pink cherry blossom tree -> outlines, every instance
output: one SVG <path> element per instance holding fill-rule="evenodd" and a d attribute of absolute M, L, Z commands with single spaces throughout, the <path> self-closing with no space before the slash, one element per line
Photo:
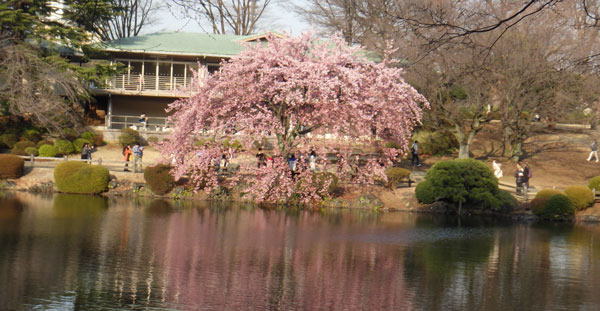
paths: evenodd
<path fill-rule="evenodd" d="M 402 78 L 403 71 L 391 60 L 386 59 L 380 62 L 373 62 L 366 57 L 367 53 L 358 47 L 349 46 L 339 37 L 320 39 L 309 33 L 296 37 L 269 36 L 267 43 L 249 44 L 243 52 L 224 63 L 220 71 L 205 80 L 197 80 L 193 83 L 194 95 L 177 101 L 170 105 L 171 119 L 176 125 L 168 141 L 163 146 L 163 152 L 173 159 L 175 177 L 189 174 L 202 185 L 218 183 L 216 178 L 210 176 L 212 170 L 205 167 L 211 163 L 205 156 L 214 157 L 218 152 L 214 146 L 197 146 L 194 142 L 197 136 L 207 131 L 215 133 L 238 132 L 245 137 L 257 140 L 266 136 L 276 137 L 278 154 L 283 157 L 294 151 L 302 144 L 306 145 L 314 135 L 326 133 L 368 142 L 377 138 L 392 139 L 404 147 L 399 152 L 406 152 L 412 131 L 421 119 L 421 108 L 428 106 L 428 101 Z M 282 170 L 286 170 L 286 165 L 272 165 L 271 170 L 279 170 L 279 174 L 261 172 L 257 175 L 267 178 L 254 183 L 256 189 L 269 189 L 269 193 L 281 193 L 281 197 L 295 191 L 293 183 Z M 285 191 L 277 190 L 277 186 L 286 187 Z"/>

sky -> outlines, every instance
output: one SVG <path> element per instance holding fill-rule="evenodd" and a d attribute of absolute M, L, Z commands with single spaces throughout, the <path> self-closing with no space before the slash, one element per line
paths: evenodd
<path fill-rule="evenodd" d="M 264 23 L 263 29 L 273 30 L 283 32 L 287 32 L 296 35 L 311 29 L 311 26 L 293 11 L 290 4 L 302 4 L 304 0 L 279 0 L 274 2 L 269 8 L 267 14 L 263 19 Z M 172 11 L 165 7 L 158 12 L 155 23 L 146 29 L 145 33 L 172 31 L 197 32 L 206 32 L 211 29 L 200 27 L 196 21 L 184 19 L 179 16 L 173 16 Z"/>

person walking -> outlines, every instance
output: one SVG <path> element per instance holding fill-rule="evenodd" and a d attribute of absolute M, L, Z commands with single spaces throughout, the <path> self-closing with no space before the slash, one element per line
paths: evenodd
<path fill-rule="evenodd" d="M 593 140 L 590 146 L 591 151 L 587 160 L 588 162 L 591 161 L 592 157 L 596 158 L 595 159 L 595 162 L 599 162 L 598 153 L 598 148 L 597 141 L 595 140 Z"/>
<path fill-rule="evenodd" d="M 132 149 L 133 157 L 134 172 L 138 173 L 138 167 L 140 172 L 141 172 L 143 168 L 142 165 L 143 152 L 144 148 L 138 144 L 135 144 Z"/>
<path fill-rule="evenodd" d="M 81 155 L 81 159 L 84 160 L 91 160 L 91 149 L 88 143 L 84 143 L 83 147 L 82 145 Z"/>
<path fill-rule="evenodd" d="M 532 172 L 529 166 L 528 167 L 528 163 L 524 162 L 523 167 L 523 181 L 522 186 L 524 194 L 527 198 L 529 186 L 529 181 L 532 176 Z"/>
<path fill-rule="evenodd" d="M 124 170 L 125 172 L 129 172 L 129 162 L 132 155 L 132 149 L 130 145 L 126 145 L 123 149 L 122 153 L 123 157 L 123 159 L 125 162 Z"/>
<path fill-rule="evenodd" d="M 266 156 L 262 150 L 262 148 L 258 148 L 258 153 L 256 154 L 257 164 L 257 168 L 260 168 L 264 166 L 267 166 L 266 160 Z"/>
<path fill-rule="evenodd" d="M 517 167 L 515 172 L 515 176 L 516 192 L 519 195 L 523 193 L 523 191 L 524 173 L 525 173 L 523 168 L 520 163 L 517 163 Z"/>
<path fill-rule="evenodd" d="M 289 156 L 288 161 L 288 165 L 291 171 L 294 172 L 296 171 L 297 160 L 294 154 L 293 153 Z"/>
<path fill-rule="evenodd" d="M 501 168 L 502 164 L 497 162 L 494 160 L 493 159 L 492 165 L 494 170 L 494 174 L 497 179 L 499 179 L 503 177 L 503 172 Z"/>
<path fill-rule="evenodd" d="M 317 155 L 313 148 L 311 149 L 308 160 L 309 162 L 309 167 L 311 171 L 315 171 L 316 169 Z"/>
<path fill-rule="evenodd" d="M 415 140 L 412 145 L 411 148 L 411 153 L 412 159 L 411 157 L 411 162 L 413 166 L 422 166 L 421 162 L 420 164 L 419 153 L 419 146 L 418 141 Z"/>

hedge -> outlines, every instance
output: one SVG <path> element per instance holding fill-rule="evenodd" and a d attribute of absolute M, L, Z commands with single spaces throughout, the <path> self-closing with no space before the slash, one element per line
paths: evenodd
<path fill-rule="evenodd" d="M 426 174 L 425 179 L 429 184 L 421 186 L 420 192 L 424 191 L 423 187 L 430 187 L 428 197 L 421 193 L 422 201 L 426 201 L 432 197 L 450 204 L 455 207 L 459 207 L 461 204 L 466 208 L 499 210 L 507 207 L 503 201 L 505 198 L 505 194 L 499 194 L 498 182 L 490 168 L 482 162 L 471 159 L 457 159 L 459 160 L 442 161 L 435 164 Z"/>
<path fill-rule="evenodd" d="M 328 172 L 319 172 L 313 174 L 313 185 L 315 185 L 317 189 L 322 189 L 326 183 L 330 183 L 327 188 L 327 194 L 331 195 L 335 194 L 339 188 L 339 178 L 334 173 Z"/>
<path fill-rule="evenodd" d="M 39 156 L 44 157 L 56 157 L 58 153 L 58 151 L 56 147 L 52 145 L 46 144 L 42 145 L 41 145 L 38 150 Z"/>
<path fill-rule="evenodd" d="M 56 148 L 59 155 L 66 155 L 71 154 L 75 152 L 75 148 L 71 142 L 67 140 L 58 140 L 53 144 Z"/>
<path fill-rule="evenodd" d="M 560 191 L 555 189 L 542 189 L 536 194 L 535 198 L 538 199 L 538 198 L 543 199 L 548 199 L 553 196 L 559 194 L 564 194 Z"/>
<path fill-rule="evenodd" d="M 547 202 L 541 208 L 534 210 L 534 213 L 543 219 L 549 219 L 553 220 L 558 219 L 569 219 L 574 216 L 575 208 L 572 202 L 566 195 L 560 194 L 556 194 L 547 199 Z"/>
<path fill-rule="evenodd" d="M 385 170 L 385 173 L 388 179 L 387 186 L 388 188 L 393 189 L 398 187 L 402 182 L 407 181 L 411 173 L 409 170 L 403 168 L 397 167 L 390 167 Z"/>
<path fill-rule="evenodd" d="M 578 210 L 582 210 L 586 208 L 591 206 L 595 200 L 593 192 L 589 188 L 585 186 L 571 186 L 566 188 L 564 192 L 566 196 L 570 199 L 574 206 Z"/>
<path fill-rule="evenodd" d="M 29 147 L 25 148 L 25 152 L 27 156 L 28 155 L 38 156 L 39 152 L 38 154 L 38 149 L 35 147 Z"/>
<path fill-rule="evenodd" d="M 12 149 L 11 148 L 11 153 L 17 155 L 28 155 L 25 150 L 26 149 L 31 147 L 35 147 L 37 145 L 33 142 L 29 141 L 20 141 L 16 143 L 15 143 Z"/>
<path fill-rule="evenodd" d="M 171 167 L 163 164 L 159 164 L 154 166 L 148 167 L 144 169 L 144 178 L 147 184 L 152 192 L 158 195 L 163 195 L 169 193 L 173 189 L 175 185 L 175 181 L 173 177 L 170 173 Z"/>
<path fill-rule="evenodd" d="M 19 178 L 23 176 L 24 166 L 24 160 L 19 157 L 15 155 L 9 154 L 0 154 L 0 163 L 3 163 L 0 166 L 0 179 L 5 179 L 9 178 L 13 179 L 15 178 Z"/>
<path fill-rule="evenodd" d="M 95 194 L 103 192 L 107 190 L 109 181 L 109 172 L 107 168 L 97 165 L 91 165 L 83 162 L 69 161 L 67 162 L 63 162 L 57 165 L 54 171 L 54 176 L 56 187 L 60 192 L 86 194 Z"/>
<path fill-rule="evenodd" d="M 435 202 L 437 198 L 434 192 L 434 190 L 430 182 L 428 181 L 425 181 L 418 183 L 415 189 L 415 194 L 418 201 L 419 202 L 425 204 L 431 204 Z"/>
<path fill-rule="evenodd" d="M 598 192 L 600 192 L 600 176 L 596 176 L 596 177 L 591 178 L 588 183 L 588 187 L 591 189 L 595 189 Z"/>
<path fill-rule="evenodd" d="M 23 138 L 30 141 L 37 142 L 41 140 L 42 138 L 40 131 L 39 131 L 35 129 L 27 129 L 29 130 L 25 130 L 21 136 Z"/>

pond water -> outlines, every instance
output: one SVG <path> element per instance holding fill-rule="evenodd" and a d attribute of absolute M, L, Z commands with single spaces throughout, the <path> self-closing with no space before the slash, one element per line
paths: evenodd
<path fill-rule="evenodd" d="M 457 310 L 600 310 L 600 226 L 502 224 L 483 219 L 457 219 L 431 215 L 345 211 L 312 211 L 266 210 L 234 205 L 184 202 L 118 200 L 87 196 L 57 195 L 47 198 L 26 194 L 14 194 L 0 199 L 0 310 Z"/>

